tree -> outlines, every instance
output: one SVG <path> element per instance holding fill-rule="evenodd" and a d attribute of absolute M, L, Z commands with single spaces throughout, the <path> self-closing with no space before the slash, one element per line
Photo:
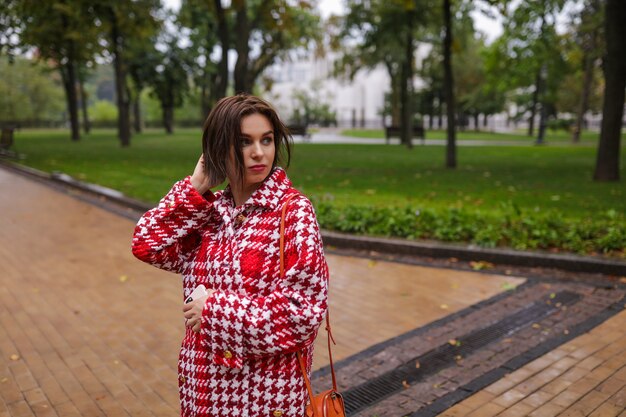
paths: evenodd
<path fill-rule="evenodd" d="M 620 144 L 625 97 L 626 83 L 626 61 L 623 56 L 626 48 L 626 4 L 623 0 L 608 0 L 606 4 L 605 17 L 606 54 L 604 60 L 605 89 L 603 107 L 603 115 L 594 176 L 595 181 L 619 181 Z"/>
<path fill-rule="evenodd" d="M 126 78 L 128 72 L 125 53 L 129 39 L 148 41 L 150 36 L 161 23 L 157 18 L 157 13 L 161 6 L 160 0 L 119 0 L 112 2 L 105 0 L 100 0 L 93 5 L 93 11 L 101 23 L 102 37 L 105 41 L 106 49 L 112 58 L 115 74 L 115 87 L 118 110 L 118 136 L 122 147 L 129 147 L 131 135 L 130 128 L 130 96 Z"/>
<path fill-rule="evenodd" d="M 416 40 L 426 37 L 427 32 L 426 28 L 433 11 L 432 6 L 427 0 L 360 1 L 354 0 L 348 3 L 349 9 L 342 26 L 341 35 L 343 42 L 339 49 L 342 55 L 337 64 L 338 72 L 344 72 L 350 79 L 362 68 L 373 68 L 381 64 L 385 66 L 391 79 L 390 92 L 392 124 L 402 127 L 401 143 L 411 148 L 413 113 L 412 105 L 415 64 L 414 53 Z"/>
<path fill-rule="evenodd" d="M 65 109 L 63 91 L 60 86 L 59 76 L 42 62 L 32 61 L 20 56 L 15 56 L 12 61 L 7 57 L 0 57 L 0 121 L 9 122 L 24 122 L 59 121 L 63 120 L 63 113 Z"/>
<path fill-rule="evenodd" d="M 215 0 L 211 3 L 204 0 L 184 0 L 177 16 L 177 25 L 187 32 L 190 43 L 189 51 L 191 55 L 190 70 L 195 88 L 199 88 L 200 104 L 200 115 L 202 119 L 206 118 L 215 102 L 226 95 L 229 75 L 228 68 L 228 52 L 230 48 L 230 34 L 228 29 L 229 25 L 225 11 L 220 0 Z M 220 49 L 219 58 L 215 58 L 214 50 Z"/>
<path fill-rule="evenodd" d="M 164 40 L 164 51 L 159 51 L 155 56 L 157 64 L 154 69 L 148 80 L 148 84 L 152 87 L 152 94 L 159 99 L 161 105 L 163 125 L 168 134 L 173 134 L 173 126 L 174 108 L 179 106 L 183 103 L 183 98 L 189 87 L 188 80 L 187 71 L 189 67 L 189 59 L 185 51 L 177 45 L 178 39 L 172 36 L 167 36 L 170 38 Z"/>
<path fill-rule="evenodd" d="M 553 105 L 561 78 L 566 73 L 562 51 L 562 41 L 557 34 L 556 29 L 557 17 L 567 0 L 543 0 L 539 1 L 520 2 L 512 12 L 505 12 L 504 31 L 500 38 L 494 42 L 494 47 L 488 61 L 488 71 L 503 77 L 508 84 L 507 90 L 517 92 L 519 98 L 530 98 L 525 103 L 519 102 L 529 114 L 528 120 L 529 124 L 528 135 L 534 137 L 535 121 L 538 112 L 540 116 L 539 129 L 536 143 L 542 143 L 549 107 Z M 509 3 L 504 1 L 505 7 Z"/>
<path fill-rule="evenodd" d="M 600 50 L 602 19 L 603 18 L 600 0 L 587 0 L 583 8 L 580 13 L 580 23 L 578 29 L 578 43 L 583 53 L 582 60 L 583 65 L 582 88 L 580 96 L 575 125 L 572 134 L 572 141 L 576 144 L 580 139 L 580 135 L 583 125 L 584 116 L 589 108 L 589 102 L 593 84 L 594 76 L 594 68 L 599 57 L 598 51 Z"/>
<path fill-rule="evenodd" d="M 235 14 L 235 24 L 232 32 L 234 36 L 237 55 L 234 72 L 234 84 L 235 92 L 251 92 L 254 85 L 261 73 L 278 59 L 287 57 L 290 50 L 301 48 L 307 48 L 311 42 L 319 38 L 320 34 L 319 18 L 314 12 L 312 5 L 305 1 L 293 2 L 285 0 L 272 1 L 268 0 L 263 0 L 255 2 L 246 0 L 233 0 L 232 4 Z M 252 55 L 251 46 L 255 46 L 259 53 Z"/>
<path fill-rule="evenodd" d="M 453 40 L 451 14 L 451 9 L 450 0 L 443 0 L 443 6 L 444 24 L 445 32 L 443 46 L 444 87 L 444 91 L 446 103 L 447 115 L 447 135 L 446 158 L 446 168 L 456 168 L 457 164 L 456 159 L 456 133 L 455 110 L 454 82 L 452 68 L 452 44 Z"/>
<path fill-rule="evenodd" d="M 20 14 L 18 9 L 20 4 L 19 0 L 5 0 L 0 3 L 0 55 L 7 55 L 11 61 L 19 51 L 19 37 L 23 29 L 23 23 L 20 19 Z"/>
<path fill-rule="evenodd" d="M 71 138 L 75 141 L 80 139 L 77 93 L 77 73 L 79 63 L 88 61 L 92 58 L 97 48 L 97 43 L 93 20 L 88 11 L 88 3 L 80 0 L 61 0 L 51 1 L 24 0 L 19 4 L 18 12 L 25 27 L 20 35 L 22 44 L 37 48 L 37 55 L 42 59 L 47 60 L 60 72 L 66 97 L 71 130 Z"/>

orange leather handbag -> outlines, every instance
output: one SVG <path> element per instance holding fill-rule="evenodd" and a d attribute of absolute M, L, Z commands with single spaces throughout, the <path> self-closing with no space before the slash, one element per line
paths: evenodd
<path fill-rule="evenodd" d="M 296 352 L 309 397 L 309 402 L 306 407 L 306 417 L 345 417 L 346 415 L 343 396 L 338 392 L 332 357 L 331 346 L 331 341 L 336 344 L 331 331 L 329 316 L 327 311 L 326 318 L 326 329 L 328 337 L 328 347 L 333 388 L 315 395 L 313 393 L 301 351 Z M 289 202 L 296 195 L 291 195 L 283 205 L 280 227 L 280 276 L 284 277 L 284 240 L 285 218 L 286 209 Z"/>

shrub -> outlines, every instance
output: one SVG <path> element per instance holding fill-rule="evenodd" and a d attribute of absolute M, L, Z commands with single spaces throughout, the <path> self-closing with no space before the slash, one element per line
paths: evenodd
<path fill-rule="evenodd" d="M 410 239 L 434 239 L 446 242 L 471 243 L 483 247 L 508 247 L 525 250 L 529 249 L 576 252 L 582 254 L 600 253 L 623 257 L 626 246 L 626 222 L 624 216 L 612 210 L 584 220 L 573 220 L 562 218 L 558 212 L 549 212 L 542 214 L 531 212 L 524 212 L 514 205 L 504 204 L 500 214 L 485 214 L 480 212 L 455 208 L 443 209 L 423 209 L 412 207 L 374 207 L 350 205 L 343 207 L 337 207 L 331 202 L 317 202 L 316 207 L 320 224 L 323 229 L 356 234 L 405 238 Z"/>

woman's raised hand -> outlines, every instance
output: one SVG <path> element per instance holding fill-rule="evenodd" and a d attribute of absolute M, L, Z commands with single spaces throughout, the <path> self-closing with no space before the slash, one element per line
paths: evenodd
<path fill-rule="evenodd" d="M 205 156 L 201 155 L 196 165 L 193 173 L 191 177 L 191 183 L 194 188 L 201 194 L 205 193 L 215 186 L 219 185 L 219 183 L 215 184 L 211 184 L 209 177 L 205 171 L 204 162 L 204 157 Z"/>

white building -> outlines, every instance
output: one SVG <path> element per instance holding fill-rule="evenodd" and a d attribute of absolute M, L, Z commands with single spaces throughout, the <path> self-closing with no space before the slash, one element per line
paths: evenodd
<path fill-rule="evenodd" d="M 275 106 L 284 119 L 289 120 L 297 103 L 293 98 L 293 93 L 299 90 L 314 96 L 322 103 L 329 104 L 331 109 L 336 112 L 338 125 L 343 127 L 352 126 L 379 127 L 383 124 L 381 112 L 384 105 L 384 93 L 389 90 L 390 80 L 387 72 L 382 65 L 372 70 L 362 70 L 357 73 L 353 80 L 342 80 L 332 76 L 334 57 L 330 54 L 323 58 L 314 58 L 311 53 L 308 58 L 291 62 L 283 62 L 272 67 L 265 74 L 275 80 L 270 91 L 266 93 L 268 98 Z"/>

